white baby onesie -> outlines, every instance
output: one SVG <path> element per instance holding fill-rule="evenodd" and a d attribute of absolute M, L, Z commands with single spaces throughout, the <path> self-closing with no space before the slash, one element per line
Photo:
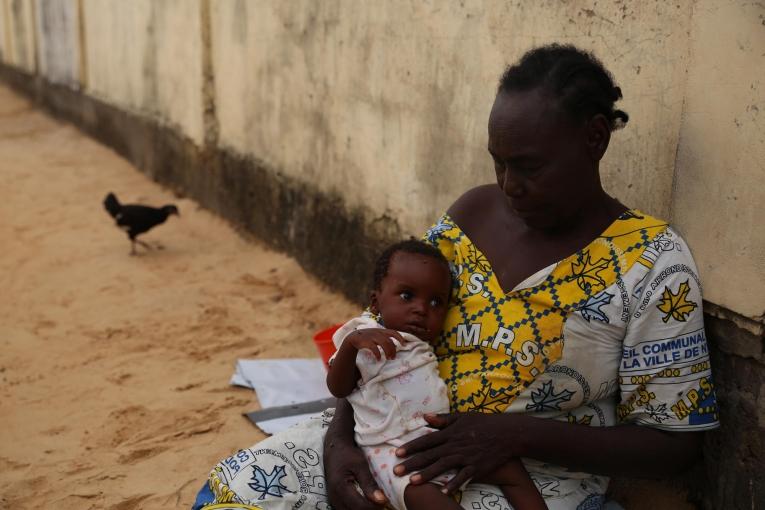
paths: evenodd
<path fill-rule="evenodd" d="M 362 349 L 357 355 L 356 364 L 361 375 L 357 387 L 347 398 L 354 410 L 356 443 L 366 452 L 372 472 L 391 503 L 398 510 L 405 510 L 404 491 L 409 482 L 409 476 L 399 477 L 393 474 L 393 467 L 404 460 L 395 456 L 395 448 L 434 430 L 428 426 L 423 416 L 428 413 L 449 413 L 449 403 L 445 384 L 439 376 L 436 357 L 430 345 L 411 334 L 399 332 L 408 341 L 402 345 L 394 339 L 397 350 L 395 359 L 386 360 L 383 354 L 379 362 L 369 349 Z M 339 349 L 345 337 L 354 330 L 383 327 L 366 313 L 360 317 L 352 319 L 337 330 L 333 337 L 334 344 Z M 445 475 L 433 481 L 442 484 L 449 480 L 453 475 Z"/>

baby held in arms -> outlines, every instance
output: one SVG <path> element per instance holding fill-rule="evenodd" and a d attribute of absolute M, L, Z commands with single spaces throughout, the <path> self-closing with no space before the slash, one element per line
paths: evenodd
<path fill-rule="evenodd" d="M 396 448 L 433 430 L 424 419 L 425 414 L 449 413 L 449 402 L 445 384 L 438 374 L 437 361 L 432 346 L 440 334 L 447 312 L 452 283 L 448 262 L 438 250 L 420 241 L 410 240 L 395 244 L 386 249 L 376 263 L 373 289 L 369 311 L 343 325 L 335 334 L 333 340 L 338 350 L 331 361 L 327 379 L 329 390 L 338 398 L 347 398 L 354 410 L 356 442 L 364 449 L 372 471 L 390 503 L 397 510 L 461 509 L 459 503 L 442 491 L 442 487 L 453 475 L 446 473 L 431 482 L 415 485 L 409 483 L 408 477 L 398 477 L 393 472 L 393 467 L 403 460 L 396 456 Z M 489 479 L 473 480 L 498 485 L 515 510 L 547 508 L 520 460 L 504 466 Z"/>

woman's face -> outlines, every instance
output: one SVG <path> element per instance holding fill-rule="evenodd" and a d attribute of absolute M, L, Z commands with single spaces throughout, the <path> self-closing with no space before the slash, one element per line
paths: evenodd
<path fill-rule="evenodd" d="M 578 122 L 559 108 L 555 99 L 539 90 L 520 92 L 502 92 L 497 96 L 490 115 L 488 129 L 489 138 L 488 149 L 493 159 L 498 184 L 503 190 L 514 213 L 532 228 L 548 230 L 565 227 L 601 190 L 598 172 L 598 156 L 594 155 L 590 143 L 591 131 L 585 122 Z"/>

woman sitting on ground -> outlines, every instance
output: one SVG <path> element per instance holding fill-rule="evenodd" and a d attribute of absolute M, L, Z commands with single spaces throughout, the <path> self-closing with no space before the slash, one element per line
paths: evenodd
<path fill-rule="evenodd" d="M 449 471 L 456 473 L 446 485 L 447 492 L 457 493 L 463 508 L 507 508 L 498 488 L 471 482 L 520 457 L 550 509 L 588 509 L 601 507 L 610 475 L 665 477 L 681 472 L 702 456 L 702 431 L 719 426 L 703 324 L 701 287 L 693 259 L 684 240 L 664 221 L 625 206 L 602 190 L 599 167 L 614 130 L 628 121 L 627 115 L 613 106 L 622 93 L 596 58 L 571 46 L 550 45 L 530 51 L 502 75 L 488 124 L 488 151 L 494 163 L 497 183 L 468 190 L 424 236 L 451 264 L 455 286 L 443 330 L 434 347 L 448 391 L 451 414 L 425 417 L 436 431 L 405 444 L 396 453 L 402 460 L 392 471 L 418 485 Z M 346 401 L 340 399 L 336 409 L 227 458 L 213 470 L 208 486 L 200 493 L 197 508 L 213 501 L 274 508 L 326 508 L 327 500 L 338 510 L 380 509 L 385 499 L 370 473 L 366 458 L 353 441 L 353 413 Z"/>

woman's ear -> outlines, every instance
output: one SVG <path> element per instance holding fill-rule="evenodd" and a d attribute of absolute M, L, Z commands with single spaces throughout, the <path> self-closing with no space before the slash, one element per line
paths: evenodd
<path fill-rule="evenodd" d="M 587 148 L 591 158 L 595 161 L 600 161 L 604 155 L 609 145 L 611 132 L 611 124 L 604 114 L 597 114 L 589 120 L 586 126 L 586 138 Z"/>

